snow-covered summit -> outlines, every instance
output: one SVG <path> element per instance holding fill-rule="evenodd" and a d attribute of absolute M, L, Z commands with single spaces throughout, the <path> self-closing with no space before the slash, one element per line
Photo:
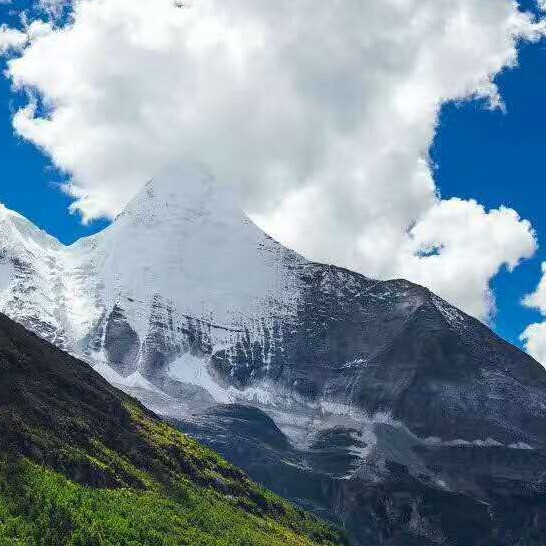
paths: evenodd
<path fill-rule="evenodd" d="M 184 177 L 173 180 L 150 181 L 109 228 L 95 237 L 78 242 L 72 249 L 100 283 L 105 303 L 111 304 L 133 300 L 137 302 L 160 296 L 180 311 L 198 318 L 213 320 L 227 326 L 233 326 L 235 318 L 257 312 L 265 302 L 274 299 L 286 300 L 289 295 L 285 268 L 280 259 L 281 247 L 269 238 L 241 213 L 227 191 L 217 186 L 209 175 L 192 169 Z"/>

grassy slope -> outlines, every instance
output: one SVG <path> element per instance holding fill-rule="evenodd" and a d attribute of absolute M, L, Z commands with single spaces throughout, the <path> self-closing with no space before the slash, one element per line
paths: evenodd
<path fill-rule="evenodd" d="M 47 344 L 0 315 L 0 546 L 22 545 L 27 546 L 138 546 L 175 546 L 301 546 L 342 544 L 344 540 L 337 532 L 250 481 L 240 470 L 230 465 L 215 453 L 171 428 L 137 403 L 112 387 L 86 365 Z"/>

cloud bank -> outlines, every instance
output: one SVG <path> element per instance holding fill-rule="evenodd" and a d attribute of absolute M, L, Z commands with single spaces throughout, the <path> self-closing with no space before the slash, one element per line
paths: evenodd
<path fill-rule="evenodd" d="M 453 100 L 484 99 L 491 108 L 503 108 L 493 76 L 517 63 L 517 44 L 522 40 L 537 40 L 544 34 L 545 24 L 520 11 L 512 0 L 332 0 L 324 3 L 313 0 L 186 0 L 78 0 L 68 24 L 33 37 L 20 55 L 9 60 L 8 73 L 16 89 L 29 92 L 30 103 L 16 113 L 13 121 L 16 132 L 41 148 L 72 179 L 67 189 L 75 199 L 72 208 L 86 219 L 115 215 L 149 178 L 175 174 L 188 156 L 206 164 L 220 182 L 234 187 L 249 214 L 274 237 L 314 259 L 336 263 L 378 278 L 405 277 L 425 285 L 468 312 L 486 320 L 495 309 L 489 281 L 504 267 L 512 268 L 536 251 L 535 237 L 530 224 L 506 207 L 488 211 L 472 200 L 441 200 L 428 157 L 442 103 Z"/>

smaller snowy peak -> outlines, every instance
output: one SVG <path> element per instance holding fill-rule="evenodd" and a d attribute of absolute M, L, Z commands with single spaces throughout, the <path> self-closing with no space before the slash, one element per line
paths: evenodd
<path fill-rule="evenodd" d="M 4 221 L 10 220 L 14 217 L 19 217 L 26 220 L 22 215 L 10 209 L 0 202 L 0 222 L 6 222 Z"/>
<path fill-rule="evenodd" d="M 20 214 L 1 205 L 0 210 L 0 310 L 40 335 L 65 349 L 76 351 L 78 343 L 88 332 L 90 326 L 97 320 L 93 303 L 95 295 L 88 292 L 89 276 L 82 270 L 80 257 L 53 237 L 40 229 Z"/>
<path fill-rule="evenodd" d="M 58 285 L 64 274 L 57 256 L 63 247 L 58 241 L 35 226 L 20 214 L 1 206 L 0 211 L 0 310 L 51 341 L 64 345 L 60 316 Z"/>
<path fill-rule="evenodd" d="M 22 215 L 6 207 L 0 203 L 0 241 L 2 249 L 11 248 L 17 249 L 21 251 L 26 250 L 38 249 L 43 250 L 56 250 L 64 247 L 59 241 L 38 227 Z"/>

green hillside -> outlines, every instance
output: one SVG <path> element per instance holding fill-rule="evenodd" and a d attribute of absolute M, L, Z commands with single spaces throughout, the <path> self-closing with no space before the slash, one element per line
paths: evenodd
<path fill-rule="evenodd" d="M 253 483 L 240 471 L 211 451 L 168 426 L 129 397 L 113 388 L 88 366 L 53 347 L 4 317 L 0 315 L 0 545 L 49 546 L 179 546 L 300 546 L 346 544 L 339 533 Z"/>

